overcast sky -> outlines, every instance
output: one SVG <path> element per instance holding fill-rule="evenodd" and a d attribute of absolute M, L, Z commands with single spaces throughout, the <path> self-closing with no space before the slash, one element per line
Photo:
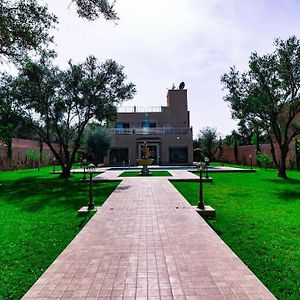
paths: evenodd
<path fill-rule="evenodd" d="M 215 127 L 223 135 L 230 133 L 236 124 L 231 118 L 231 114 L 227 104 L 222 99 L 224 94 L 220 80 L 221 75 L 229 71 L 230 66 L 235 65 L 241 70 L 245 70 L 251 53 L 257 51 L 260 55 L 273 51 L 273 42 L 276 37 L 285 39 L 292 35 L 300 36 L 300 0 L 243 0 L 151 0 L 117 0 L 116 10 L 120 19 L 117 25 L 102 19 L 95 22 L 89 22 L 77 17 L 74 8 L 68 7 L 71 0 L 46 0 L 50 9 L 59 17 L 59 23 L 54 33 L 59 65 L 65 66 L 69 58 L 76 62 L 82 62 L 88 55 L 93 54 L 101 61 L 110 58 L 125 66 L 124 71 L 130 81 L 136 84 L 137 92 L 134 100 L 126 102 L 123 105 L 150 106 L 166 105 L 166 92 L 174 82 L 177 87 L 181 81 L 185 82 L 188 93 L 188 105 L 191 116 L 191 125 L 194 129 L 194 137 L 205 126 Z"/>

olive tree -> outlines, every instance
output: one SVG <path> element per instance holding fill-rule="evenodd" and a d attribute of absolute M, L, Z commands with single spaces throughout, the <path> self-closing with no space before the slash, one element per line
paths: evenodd
<path fill-rule="evenodd" d="M 274 162 L 278 170 L 278 177 L 287 178 L 286 169 L 286 160 L 290 143 L 300 133 L 300 42 L 294 35 L 286 40 L 275 39 L 275 52 L 261 56 L 259 56 L 256 52 L 251 54 L 249 64 L 249 71 L 241 73 L 233 66 L 229 72 L 222 76 L 221 81 L 228 93 L 225 97 L 225 101 L 229 103 L 232 110 L 232 117 L 263 129 L 267 136 L 271 146 L 271 151 Z M 276 155 L 275 148 L 275 143 L 277 143 L 280 151 L 280 155 Z"/>
<path fill-rule="evenodd" d="M 116 119 L 116 104 L 131 98 L 135 92 L 135 86 L 131 83 L 126 83 L 126 77 L 123 72 L 123 66 L 118 65 L 115 61 L 108 60 L 100 64 L 94 56 L 89 56 L 83 63 L 75 64 L 70 61 L 67 70 L 62 70 L 52 64 L 53 53 L 44 53 L 38 61 L 25 60 L 18 75 L 12 79 L 10 84 L 14 99 L 14 105 L 18 108 L 19 116 L 25 125 L 34 130 L 49 147 L 62 169 L 62 177 L 69 177 L 71 168 L 76 158 L 76 154 L 82 143 L 83 134 L 86 127 L 91 121 L 101 123 Z M 60 152 L 52 144 L 53 134 L 61 147 Z"/>

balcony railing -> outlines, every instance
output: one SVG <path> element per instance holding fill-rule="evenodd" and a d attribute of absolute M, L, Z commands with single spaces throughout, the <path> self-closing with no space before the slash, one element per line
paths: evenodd
<path fill-rule="evenodd" d="M 150 106 L 146 107 L 138 106 L 120 106 L 122 107 L 117 107 L 118 114 L 119 113 L 138 113 L 155 112 L 160 112 L 162 111 L 162 107 L 160 106 Z"/>
<path fill-rule="evenodd" d="M 158 127 L 156 128 L 111 128 L 110 131 L 112 134 L 121 135 L 174 135 L 179 134 L 179 135 L 192 133 L 192 128 L 184 127 L 185 128 L 179 127 Z"/>

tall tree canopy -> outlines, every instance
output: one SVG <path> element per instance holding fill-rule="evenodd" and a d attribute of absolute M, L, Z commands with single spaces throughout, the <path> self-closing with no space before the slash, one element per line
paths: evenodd
<path fill-rule="evenodd" d="M 201 130 L 200 131 L 198 138 L 198 145 L 200 149 L 202 161 L 203 161 L 205 157 L 208 157 L 211 161 L 213 156 L 213 155 L 218 143 L 217 134 L 217 129 L 215 128 L 210 127 L 206 127 Z"/>
<path fill-rule="evenodd" d="M 101 16 L 102 16 L 107 20 L 116 20 L 118 19 L 117 14 L 114 9 L 115 2 L 114 0 L 111 4 L 108 0 L 72 0 L 72 3 L 76 3 L 77 7 L 77 12 L 80 17 L 85 18 L 89 20 L 93 20 L 97 19 Z"/>
<path fill-rule="evenodd" d="M 12 95 L 11 85 L 12 77 L 6 74 L 3 74 L 0 79 L 0 140 L 5 144 L 7 151 L 7 157 L 10 162 L 12 158 L 12 139 L 16 128 L 16 124 L 18 124 L 19 120 L 18 116 Z"/>
<path fill-rule="evenodd" d="M 251 53 L 249 64 L 249 71 L 241 73 L 234 67 L 231 68 L 229 73 L 223 75 L 221 81 L 229 93 L 225 96 L 225 101 L 229 102 L 232 112 L 233 118 L 241 120 L 246 123 L 262 128 L 268 136 L 270 142 L 273 159 L 278 169 L 278 177 L 287 178 L 286 169 L 286 160 L 289 149 L 289 145 L 293 138 L 300 133 L 300 70 L 300 42 L 294 35 L 285 41 L 278 39 L 275 40 L 275 52 L 261 56 L 256 53 Z M 275 147 L 276 142 L 280 149 L 280 155 L 276 156 Z"/>
<path fill-rule="evenodd" d="M 85 131 L 84 146 L 87 155 L 93 162 L 96 165 L 100 163 L 103 163 L 103 159 L 107 152 L 111 144 L 112 140 L 112 136 L 107 128 L 102 126 L 92 124 L 92 125 L 87 127 Z"/>
<path fill-rule="evenodd" d="M 54 28 L 58 18 L 48 10 L 47 6 L 39 4 L 37 0 L 0 0 L 0 62 L 6 60 L 16 62 L 23 58 L 31 52 L 35 51 L 39 51 L 48 44 L 53 41 L 53 37 L 49 32 L 51 28 Z M 79 16 L 91 21 L 99 18 L 102 16 L 107 20 L 118 20 L 118 17 L 114 9 L 115 1 L 111 3 L 107 0 L 66 0 L 75 5 Z"/>
<path fill-rule="evenodd" d="M 62 177 L 69 177 L 71 167 L 74 162 L 76 153 L 81 145 L 84 129 L 89 122 L 94 121 L 101 123 L 112 120 L 116 117 L 116 104 L 132 97 L 135 92 L 135 86 L 131 83 L 125 83 L 126 77 L 123 72 L 123 67 L 110 59 L 101 64 L 92 56 L 88 57 L 84 63 L 74 64 L 70 61 L 67 70 L 61 70 L 52 64 L 53 53 L 44 53 L 38 61 L 27 60 L 23 62 L 18 76 L 9 82 L 10 88 L 6 91 L 13 94 L 14 104 L 17 108 L 20 116 L 25 124 L 34 130 L 50 148 L 63 170 Z M 56 150 L 52 145 L 53 133 L 62 148 L 61 152 Z"/>
<path fill-rule="evenodd" d="M 49 29 L 53 27 L 57 21 L 56 17 L 48 11 L 47 6 L 39 5 L 36 0 L 0 0 L 0 62 L 5 59 L 15 61 L 20 59 L 33 50 L 39 50 L 50 42 L 54 39 L 49 34 Z"/>

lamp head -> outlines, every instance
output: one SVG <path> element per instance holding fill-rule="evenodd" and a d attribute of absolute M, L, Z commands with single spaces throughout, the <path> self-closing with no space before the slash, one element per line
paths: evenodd
<path fill-rule="evenodd" d="M 89 173 L 92 173 L 95 169 L 95 165 L 91 163 L 92 164 L 89 164 L 87 168 Z"/>
<path fill-rule="evenodd" d="M 197 165 L 198 171 L 202 171 L 202 164 L 200 161 Z"/>

